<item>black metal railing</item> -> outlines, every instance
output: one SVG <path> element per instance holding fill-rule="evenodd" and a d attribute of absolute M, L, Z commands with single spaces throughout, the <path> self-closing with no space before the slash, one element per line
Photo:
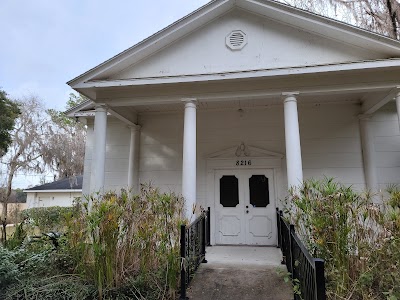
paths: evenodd
<path fill-rule="evenodd" d="M 180 249 L 182 265 L 181 268 L 181 282 L 180 299 L 187 299 L 186 294 L 186 289 L 194 275 L 200 264 L 207 262 L 205 258 L 206 250 L 206 246 L 210 244 L 210 207 L 207 211 L 203 211 L 197 219 L 189 225 L 181 225 Z"/>
<path fill-rule="evenodd" d="M 296 236 L 294 225 L 288 223 L 283 217 L 283 213 L 277 209 L 278 246 L 281 250 L 283 255 L 282 263 L 285 264 L 292 277 L 293 283 L 298 286 L 298 290 L 301 294 L 294 292 L 294 300 L 302 299 L 307 300 L 326 300 L 326 295 L 324 269 L 324 260 L 317 258 L 313 258 L 308 251 L 297 235 Z"/>
<path fill-rule="evenodd" d="M 211 226 L 210 211 L 210 207 L 208 207 L 208 210 L 206 212 L 206 244 L 207 246 L 211 246 L 211 242 L 210 240 L 211 234 L 210 230 Z"/>

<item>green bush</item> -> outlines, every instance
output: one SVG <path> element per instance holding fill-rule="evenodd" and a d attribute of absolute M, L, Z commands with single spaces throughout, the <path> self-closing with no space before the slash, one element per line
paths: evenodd
<path fill-rule="evenodd" d="M 7 249 L 14 249 L 21 246 L 27 236 L 26 227 L 24 223 L 20 223 L 15 225 L 15 230 L 11 237 L 7 241 L 6 240 L 4 244 Z"/>
<path fill-rule="evenodd" d="M 357 193 L 350 187 L 346 187 L 329 179 L 321 181 L 312 180 L 306 181 L 298 192 L 293 190 L 286 211 L 292 223 L 296 224 L 296 230 L 313 256 L 322 258 L 326 261 L 325 271 L 327 282 L 327 293 L 328 299 L 361 299 L 370 300 L 374 299 L 391 300 L 400 299 L 400 208 L 399 203 L 400 191 L 395 188 L 391 189 L 383 202 L 379 205 L 371 202 L 371 195 Z"/>
<path fill-rule="evenodd" d="M 38 227 L 41 232 L 60 231 L 65 231 L 65 221 L 66 215 L 70 214 L 74 209 L 71 207 L 60 207 L 56 206 L 54 207 L 44 207 L 32 208 L 24 210 L 21 214 L 23 219 L 31 221 L 33 226 Z"/>
<path fill-rule="evenodd" d="M 3 291 L 9 286 L 17 282 L 20 274 L 18 268 L 18 264 L 15 263 L 14 258 L 14 253 L 5 248 L 0 245 L 0 297 L 1 295 L 1 291 Z"/>
<path fill-rule="evenodd" d="M 0 246 L 0 299 L 35 299 L 29 296 L 29 286 L 37 286 L 39 282 L 51 277 L 60 275 L 67 276 L 67 272 L 73 269 L 67 267 L 70 260 L 69 256 L 61 250 L 56 252 L 52 247 L 45 243 L 36 244 L 33 248 L 31 244 L 27 243 L 16 249 L 10 250 Z"/>

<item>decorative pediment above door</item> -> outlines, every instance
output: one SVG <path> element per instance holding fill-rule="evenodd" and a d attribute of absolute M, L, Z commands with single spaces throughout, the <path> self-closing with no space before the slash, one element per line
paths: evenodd
<path fill-rule="evenodd" d="M 282 153 L 274 152 L 263 148 L 247 145 L 242 141 L 239 145 L 231 147 L 230 148 L 211 153 L 207 155 L 207 159 L 241 158 L 245 159 L 246 158 L 277 158 L 281 159 L 285 156 Z"/>

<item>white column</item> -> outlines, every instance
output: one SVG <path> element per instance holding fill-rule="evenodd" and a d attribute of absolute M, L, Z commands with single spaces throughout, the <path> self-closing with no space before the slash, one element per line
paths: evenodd
<path fill-rule="evenodd" d="M 90 183 L 92 193 L 100 192 L 100 193 L 104 192 L 105 165 L 106 147 L 106 141 L 107 119 L 107 108 L 103 105 L 96 105 L 95 109 L 94 130 L 94 141 L 92 151 L 92 155 L 91 170 L 92 174 L 91 179 L 91 185 Z"/>
<path fill-rule="evenodd" d="M 396 101 L 397 111 L 399 123 L 399 129 L 400 127 L 400 91 L 396 96 Z"/>
<path fill-rule="evenodd" d="M 284 99 L 284 109 L 285 131 L 286 153 L 287 174 L 288 182 L 288 188 L 296 187 L 302 184 L 303 180 L 302 160 L 301 153 L 300 135 L 299 128 L 297 105 L 297 100 L 296 98 L 297 92 L 290 93 L 283 93 Z"/>
<path fill-rule="evenodd" d="M 128 165 L 128 189 L 132 192 L 136 193 L 140 191 L 139 186 L 139 160 L 140 138 L 140 130 L 141 126 L 137 125 L 129 126 L 131 131 L 130 140 L 129 162 Z"/>
<path fill-rule="evenodd" d="M 184 119 L 183 149 L 182 179 L 182 194 L 185 200 L 186 217 L 190 220 L 193 215 L 193 209 L 196 203 L 196 99 L 184 99 L 182 100 L 185 104 Z"/>
<path fill-rule="evenodd" d="M 375 164 L 375 154 L 374 156 L 375 151 L 374 146 L 373 135 L 370 120 L 372 115 L 360 115 L 359 118 L 360 130 L 360 134 L 362 150 L 363 163 L 365 180 L 367 189 L 373 192 L 378 192 L 378 187 L 377 178 Z"/>

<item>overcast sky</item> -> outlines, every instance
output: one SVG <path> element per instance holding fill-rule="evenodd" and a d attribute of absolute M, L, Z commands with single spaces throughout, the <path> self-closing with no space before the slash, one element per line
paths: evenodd
<path fill-rule="evenodd" d="M 0 0 L 0 88 L 4 90 L 12 97 L 18 98 L 24 95 L 34 94 L 43 100 L 48 108 L 63 109 L 71 91 L 66 82 L 126 49 L 208 2 L 208 0 L 95 0 Z"/>
<path fill-rule="evenodd" d="M 68 96 L 72 91 L 66 83 L 68 81 L 126 49 L 205 4 L 208 0 L 93 0 L 0 0 L 0 89 L 5 90 L 13 99 L 33 94 L 39 97 L 45 104 L 47 108 L 64 109 Z M 25 188 L 39 183 L 40 175 L 18 176 L 14 182 L 14 187 Z M 52 181 L 52 174 L 48 173 L 45 180 Z"/>

